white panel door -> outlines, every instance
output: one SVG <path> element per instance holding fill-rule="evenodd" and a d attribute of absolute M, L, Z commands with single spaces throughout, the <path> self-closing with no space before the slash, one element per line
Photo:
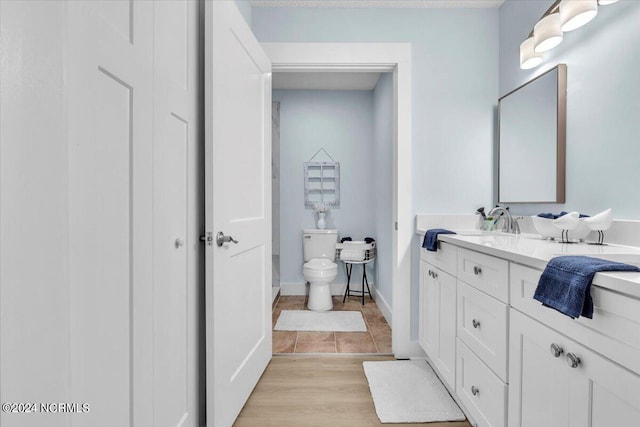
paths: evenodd
<path fill-rule="evenodd" d="M 205 5 L 205 220 L 207 232 L 211 232 L 214 240 L 206 246 L 206 322 L 207 422 L 210 426 L 224 427 L 232 424 L 271 358 L 271 167 L 270 127 L 271 123 L 271 64 L 233 2 L 207 1 Z M 237 243 L 230 241 L 217 245 L 215 239 L 218 232 L 233 237 Z"/>
<path fill-rule="evenodd" d="M 153 61 L 153 3 L 126 1 L 69 1 L 68 6 L 68 75 L 69 201 L 70 295 L 71 401 L 85 401 L 91 404 L 91 411 L 73 422 L 94 427 L 149 425 L 152 421 L 153 384 L 152 345 L 153 258 L 152 186 L 153 170 Z"/>
<path fill-rule="evenodd" d="M 198 124 L 199 96 L 198 91 L 198 2 L 190 0 L 165 0 L 154 2 L 154 252 L 154 427 L 199 427 L 199 385 L 201 380 L 198 376 L 198 352 L 200 323 L 201 285 L 204 249 L 198 238 L 203 226 L 201 146 Z"/>

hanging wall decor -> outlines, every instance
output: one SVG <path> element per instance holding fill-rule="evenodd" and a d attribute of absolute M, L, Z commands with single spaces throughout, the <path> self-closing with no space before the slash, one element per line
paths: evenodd
<path fill-rule="evenodd" d="M 309 209 L 313 209 L 315 204 L 319 202 L 323 203 L 326 207 L 339 208 L 340 204 L 340 164 L 334 160 L 322 147 L 311 157 L 311 159 L 304 163 L 304 197 L 305 207 Z M 326 161 L 314 161 L 314 159 L 322 150 L 330 160 Z"/>

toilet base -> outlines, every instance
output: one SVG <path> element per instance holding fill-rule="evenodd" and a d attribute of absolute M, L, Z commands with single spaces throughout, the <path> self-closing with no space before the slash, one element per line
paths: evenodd
<path fill-rule="evenodd" d="M 308 302 L 307 306 L 309 310 L 316 311 L 327 311 L 332 310 L 333 306 L 333 302 L 330 287 L 330 283 L 323 283 L 319 284 L 310 284 L 310 289 Z"/>

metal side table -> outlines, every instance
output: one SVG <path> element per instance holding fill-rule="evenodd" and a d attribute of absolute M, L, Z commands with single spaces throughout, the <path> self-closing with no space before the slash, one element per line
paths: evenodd
<path fill-rule="evenodd" d="M 376 254 L 376 246 L 375 241 L 370 243 L 346 241 L 346 242 L 336 244 L 336 258 L 342 261 L 345 265 L 345 269 L 347 277 L 347 283 L 343 300 L 343 304 L 347 297 L 353 294 L 357 296 L 362 296 L 362 305 L 365 305 L 365 295 L 367 294 L 372 298 L 366 272 L 366 268 L 367 264 L 375 260 Z M 354 264 L 362 265 L 362 290 L 354 290 L 350 288 L 350 283 Z"/>

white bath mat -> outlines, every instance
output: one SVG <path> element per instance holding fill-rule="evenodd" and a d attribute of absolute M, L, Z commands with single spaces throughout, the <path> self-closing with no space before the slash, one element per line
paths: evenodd
<path fill-rule="evenodd" d="M 367 378 L 378 417 L 382 423 L 416 423 L 446 421 L 461 421 L 466 419 L 462 412 L 426 361 L 383 361 L 379 362 L 363 362 L 364 371 Z"/>
<path fill-rule="evenodd" d="M 337 311 L 317 312 L 305 310 L 282 310 L 275 326 L 274 330 L 295 331 L 325 331 L 348 332 L 366 332 L 367 329 L 360 311 Z"/>

